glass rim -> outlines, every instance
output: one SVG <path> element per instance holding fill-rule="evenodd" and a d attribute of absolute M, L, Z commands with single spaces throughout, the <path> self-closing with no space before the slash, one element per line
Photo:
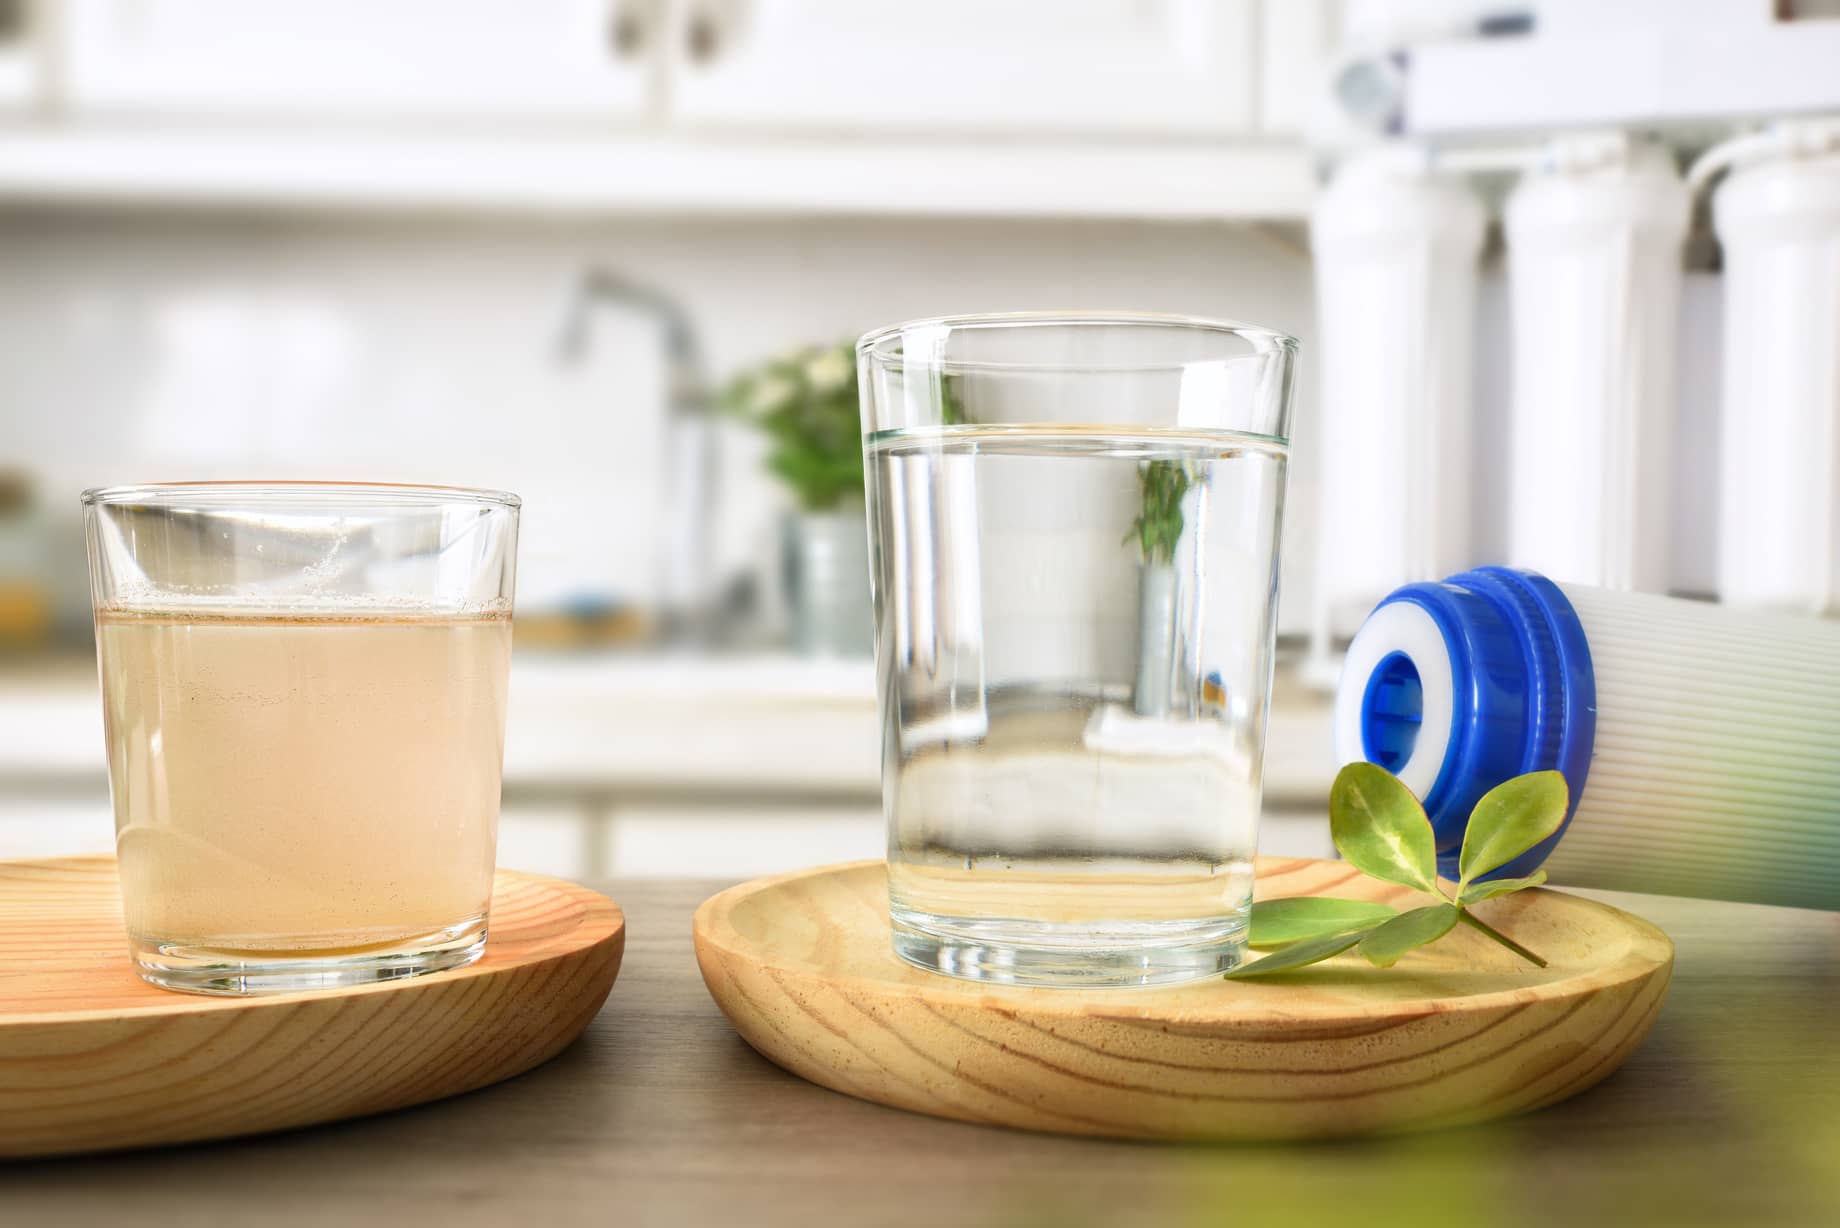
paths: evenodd
<path fill-rule="evenodd" d="M 888 362 L 904 356 L 887 353 L 887 343 L 912 331 L 927 329 L 963 330 L 1047 327 L 1134 327 L 1235 337 L 1254 343 L 1258 351 L 1282 350 L 1294 356 L 1300 348 L 1297 338 L 1277 330 L 1232 320 L 1176 313 L 1118 311 L 1027 311 L 944 315 L 919 318 L 879 327 L 863 334 L 855 345 L 858 356 L 869 361 Z M 1029 370 L 1076 369 L 1070 364 L 1043 363 L 1039 360 L 1013 361 L 983 359 L 951 361 L 950 365 L 995 370 Z M 1143 364 L 1136 369 L 1176 369 L 1200 361 L 1222 361 L 1263 356 L 1258 352 L 1215 360 L 1190 360 Z"/>
<path fill-rule="evenodd" d="M 210 481 L 128 484 L 84 489 L 79 500 L 84 507 L 141 503 L 180 507 L 192 502 L 216 508 L 235 506 L 241 502 L 288 501 L 331 507 L 349 504 L 422 507 L 452 504 L 495 506 L 516 510 L 522 507 L 521 497 L 509 491 L 451 485 L 307 480 L 218 480 Z"/>

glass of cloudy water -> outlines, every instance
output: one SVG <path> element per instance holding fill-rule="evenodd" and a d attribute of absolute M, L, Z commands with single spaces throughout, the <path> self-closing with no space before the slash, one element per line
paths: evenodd
<path fill-rule="evenodd" d="M 132 956 L 142 977 L 166 988 L 233 995 L 355 985 L 466 965 L 483 951 L 495 861 L 519 500 L 512 494 L 456 488 L 312 483 L 215 483 L 97 489 L 83 495 L 124 913 Z"/>
<path fill-rule="evenodd" d="M 894 946 L 908 963 L 957 976 L 1014 984 L 1095 987 L 1172 983 L 1222 973 L 1241 959 L 1251 896 L 1264 732 L 1271 680 L 1278 553 L 1295 340 L 1267 329 L 1184 317 L 1047 314 L 940 318 L 870 332 L 859 344 Z"/>

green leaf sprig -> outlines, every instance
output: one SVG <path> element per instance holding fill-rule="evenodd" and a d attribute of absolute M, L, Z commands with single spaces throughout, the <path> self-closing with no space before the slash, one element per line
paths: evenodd
<path fill-rule="evenodd" d="M 834 345 L 804 349 L 775 360 L 735 379 L 719 398 L 723 409 L 758 428 L 770 440 L 767 466 L 793 491 L 803 508 L 819 512 L 863 495 L 863 466 L 854 345 L 846 341 Z"/>
<path fill-rule="evenodd" d="M 1187 493 L 1196 480 L 1198 472 L 1185 463 L 1168 460 L 1145 461 L 1138 471 L 1143 508 L 1123 538 L 1124 543 L 1137 541 L 1143 562 L 1147 564 L 1171 564 L 1185 526 L 1182 504 Z"/>
<path fill-rule="evenodd" d="M 752 425 L 769 439 L 767 467 L 789 487 L 804 510 L 822 512 L 863 496 L 863 451 L 854 342 L 845 341 L 830 345 L 799 349 L 734 378 L 721 393 L 717 404 L 730 415 Z M 939 410 L 942 425 L 965 425 L 967 416 L 953 376 L 941 380 Z"/>
<path fill-rule="evenodd" d="M 1256 977 L 1303 967 L 1354 949 L 1378 968 L 1392 967 L 1405 953 L 1438 940 L 1463 923 L 1539 967 L 1547 962 L 1470 912 L 1475 903 L 1543 884 L 1544 870 L 1523 878 L 1477 881 L 1550 837 L 1561 826 L 1569 805 L 1569 790 L 1561 772 L 1543 771 L 1518 776 L 1485 793 L 1470 813 L 1459 858 L 1459 879 L 1452 894 L 1437 878 L 1434 833 L 1418 799 L 1396 777 L 1378 765 L 1362 762 L 1343 766 L 1332 787 L 1330 801 L 1331 836 L 1344 859 L 1364 874 L 1439 897 L 1437 903 L 1401 912 L 1378 902 L 1301 896 L 1253 904 L 1249 946 L 1277 950 L 1226 975 L 1231 979 Z"/>

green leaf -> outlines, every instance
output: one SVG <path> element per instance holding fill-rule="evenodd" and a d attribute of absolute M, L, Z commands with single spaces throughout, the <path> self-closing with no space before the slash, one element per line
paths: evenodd
<path fill-rule="evenodd" d="M 1477 802 L 1468 821 L 1459 860 L 1460 882 L 1465 886 L 1478 876 L 1502 866 L 1551 836 L 1564 821 L 1570 794 L 1563 774 L 1550 770 L 1520 775 L 1493 788 Z"/>
<path fill-rule="evenodd" d="M 1370 962 L 1381 968 L 1390 968 L 1407 952 L 1435 941 L 1447 934 L 1458 923 L 1460 911 L 1455 904 L 1445 903 L 1410 910 L 1370 931 L 1360 942 L 1359 951 Z"/>
<path fill-rule="evenodd" d="M 1437 889 L 1434 834 L 1417 798 L 1395 776 L 1375 764 L 1357 761 L 1343 767 L 1333 782 L 1330 799 L 1331 834 L 1337 848 L 1349 863 L 1370 876 L 1435 893 Z"/>
<path fill-rule="evenodd" d="M 1528 877 L 1480 881 L 1466 886 L 1460 891 L 1459 902 L 1466 906 L 1498 896 L 1542 885 L 1548 877 L 1543 869 Z"/>
<path fill-rule="evenodd" d="M 1248 944 L 1254 947 L 1275 947 L 1307 939 L 1340 934 L 1372 926 L 1396 915 L 1397 910 L 1385 904 L 1370 901 L 1306 896 L 1255 902 L 1251 909 Z"/>
<path fill-rule="evenodd" d="M 1172 561 L 1184 531 L 1185 519 L 1182 505 L 1188 491 L 1198 480 L 1198 475 L 1185 463 L 1165 460 L 1143 462 L 1139 468 L 1141 511 L 1123 540 L 1137 539 L 1143 561 L 1147 563 L 1167 563 Z"/>
<path fill-rule="evenodd" d="M 1297 942 L 1251 963 L 1241 965 L 1226 974 L 1226 979 L 1242 979 L 1291 970 L 1330 958 L 1347 950 L 1359 942 L 1369 931 L 1359 930 L 1350 933 L 1333 935 Z"/>
<path fill-rule="evenodd" d="M 801 506 L 814 511 L 834 507 L 862 491 L 862 450 L 853 342 L 832 347 L 807 347 L 769 362 L 733 380 L 721 396 L 721 407 L 758 428 L 773 444 L 768 466 L 793 490 Z"/>

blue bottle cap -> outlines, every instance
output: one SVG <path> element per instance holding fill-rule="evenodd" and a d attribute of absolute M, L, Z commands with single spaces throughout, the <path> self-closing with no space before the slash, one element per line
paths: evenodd
<path fill-rule="evenodd" d="M 1336 702 L 1337 761 L 1365 759 L 1392 770 L 1420 795 L 1436 836 L 1440 872 L 1453 879 L 1470 810 L 1486 791 L 1520 773 L 1557 768 L 1567 779 L 1571 802 L 1565 821 L 1568 826 L 1585 786 L 1595 733 L 1595 686 L 1588 645 L 1576 613 L 1556 584 L 1532 572 L 1490 566 L 1398 589 L 1377 606 L 1351 644 Z M 1566 830 L 1563 825 L 1553 837 L 1484 878 L 1523 876 L 1539 867 Z"/>

